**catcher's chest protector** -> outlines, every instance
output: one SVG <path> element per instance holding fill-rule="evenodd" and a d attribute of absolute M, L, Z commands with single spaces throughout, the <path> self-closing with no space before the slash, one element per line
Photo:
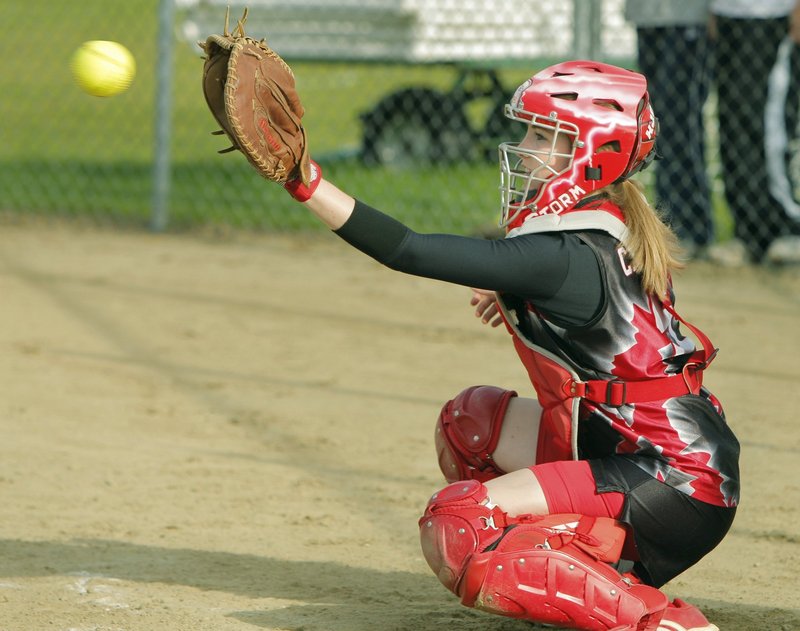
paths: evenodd
<path fill-rule="evenodd" d="M 679 317 L 667 300 L 658 308 L 653 307 L 647 317 L 619 326 L 619 316 L 609 308 L 596 325 L 566 339 L 560 339 L 561 330 L 543 319 L 532 305 L 516 297 L 499 295 L 498 303 L 517 352 L 527 371 L 543 410 L 541 419 L 536 458 L 537 463 L 578 458 L 577 429 L 579 412 L 601 408 L 624 423 L 621 413 L 611 412 L 631 404 L 661 401 L 700 391 L 703 371 L 716 352 L 706 335 Z M 639 294 L 638 281 L 629 276 L 623 283 L 631 286 L 625 290 L 606 275 L 606 294 L 611 293 L 620 304 L 628 304 L 628 296 Z M 685 324 L 701 342 L 702 350 L 696 350 L 690 341 L 677 334 L 677 321 Z M 675 355 L 689 357 L 682 369 L 667 373 L 672 357 L 663 355 L 665 348 Z M 606 269 L 618 262 L 616 253 L 609 254 L 596 247 L 595 251 L 608 258 Z M 570 360 L 574 356 L 586 356 L 594 365 L 580 365 Z M 623 330 L 631 334 L 616 339 L 611 330 Z M 572 352 L 568 355 L 563 348 L 577 343 Z"/>

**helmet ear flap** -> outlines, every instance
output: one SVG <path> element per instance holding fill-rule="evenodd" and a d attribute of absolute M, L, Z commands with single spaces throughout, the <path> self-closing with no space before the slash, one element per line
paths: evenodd
<path fill-rule="evenodd" d="M 646 92 L 639 104 L 637 114 L 637 134 L 634 147 L 631 153 L 631 160 L 626 170 L 620 178 L 621 180 L 631 176 L 647 167 L 656 157 L 655 147 L 659 129 L 659 124 L 649 100 L 649 96 Z"/>

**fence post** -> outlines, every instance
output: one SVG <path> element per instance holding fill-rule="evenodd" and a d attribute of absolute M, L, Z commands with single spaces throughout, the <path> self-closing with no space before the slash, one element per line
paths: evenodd
<path fill-rule="evenodd" d="M 170 157 L 173 66 L 174 0 L 160 0 L 158 9 L 157 56 L 154 130 L 153 196 L 150 227 L 153 231 L 160 232 L 166 228 L 168 221 L 171 167 Z"/>
<path fill-rule="evenodd" d="M 603 0 L 573 0 L 573 55 L 577 59 L 595 60 L 600 49 L 600 30 L 602 26 L 602 8 Z"/>

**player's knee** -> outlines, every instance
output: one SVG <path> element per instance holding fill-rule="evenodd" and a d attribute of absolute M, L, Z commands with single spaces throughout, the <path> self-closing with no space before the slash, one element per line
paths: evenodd
<path fill-rule="evenodd" d="M 505 473 L 497 467 L 492 459 L 492 454 L 497 445 L 504 418 L 510 399 L 517 396 L 516 392 L 492 386 L 478 385 L 465 389 L 443 407 L 436 424 L 435 442 L 440 468 L 447 481 L 452 482 L 458 480 L 473 479 L 484 481 Z"/>
<path fill-rule="evenodd" d="M 432 496 L 419 523 L 421 546 L 425 559 L 442 584 L 455 594 L 460 595 L 462 579 L 472 555 L 483 550 L 501 536 L 507 523 L 507 516 L 489 501 L 487 488 L 478 480 L 465 480 L 451 484 Z"/>

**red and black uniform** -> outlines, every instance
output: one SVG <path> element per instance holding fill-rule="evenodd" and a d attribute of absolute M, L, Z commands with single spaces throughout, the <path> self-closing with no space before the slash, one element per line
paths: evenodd
<path fill-rule="evenodd" d="M 678 375 L 695 350 L 694 343 L 681 333 L 678 321 L 661 302 L 644 293 L 639 276 L 630 267 L 617 238 L 601 230 L 520 233 L 512 238 L 494 241 L 449 235 L 422 235 L 358 201 L 352 217 L 336 233 L 354 246 L 397 271 L 500 292 L 506 307 L 515 311 L 520 324 L 516 333 L 564 360 L 585 380 L 643 380 Z M 732 524 L 739 493 L 738 442 L 726 423 L 720 403 L 703 387 L 697 393 L 614 406 L 582 400 L 578 439 L 579 457 L 590 462 L 598 492 L 623 492 L 627 497 L 620 519 L 632 525 L 640 557 L 636 572 L 647 583 L 658 586 L 680 573 L 717 545 Z"/>
<path fill-rule="evenodd" d="M 524 323 L 523 329 L 533 342 L 561 357 L 573 366 L 583 379 L 630 382 L 675 375 L 680 382 L 682 369 L 695 351 L 695 344 L 681 333 L 677 319 L 656 298 L 643 294 L 639 277 L 629 267 L 624 250 L 612 235 L 586 232 L 576 236 L 592 249 L 600 264 L 604 294 L 603 305 L 595 317 L 580 326 L 571 325 L 546 314 L 531 301 L 524 301 L 519 310 Z M 610 453 L 625 455 L 653 477 L 703 502 L 721 506 L 735 506 L 738 501 L 738 445 L 724 421 L 720 404 L 706 389 L 700 388 L 697 395 L 665 396 L 650 400 L 620 405 L 610 405 L 583 399 L 581 406 L 582 427 L 585 435 L 581 443 L 581 454 L 606 455 Z"/>

